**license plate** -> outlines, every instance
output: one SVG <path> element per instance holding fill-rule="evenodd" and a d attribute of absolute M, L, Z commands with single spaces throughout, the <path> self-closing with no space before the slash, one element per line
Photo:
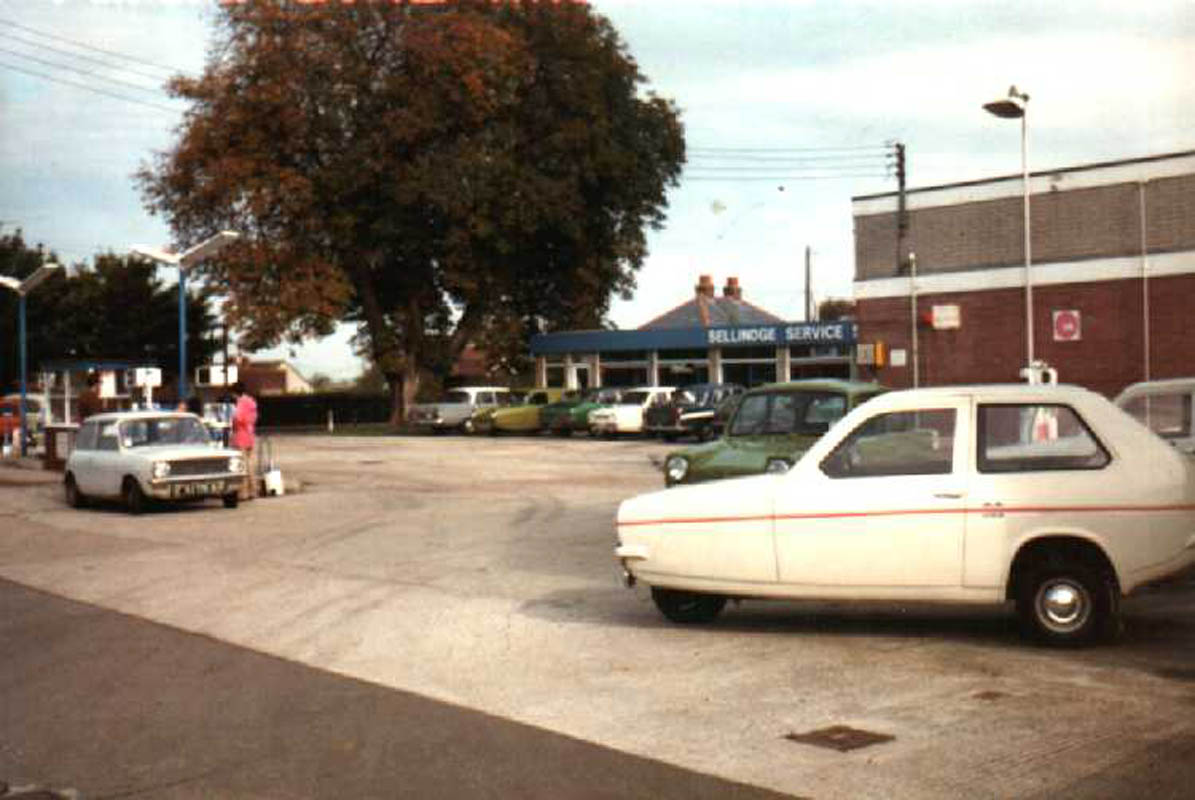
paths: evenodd
<path fill-rule="evenodd" d="M 171 498 L 207 497 L 224 494 L 225 484 L 221 481 L 215 481 L 172 485 L 170 490 Z"/>

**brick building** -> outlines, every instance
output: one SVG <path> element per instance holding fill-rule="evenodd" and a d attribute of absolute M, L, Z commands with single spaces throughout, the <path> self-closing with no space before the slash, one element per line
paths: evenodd
<path fill-rule="evenodd" d="M 1081 384 L 1110 396 L 1133 381 L 1195 375 L 1195 193 L 1195 151 L 1031 173 L 1030 180 L 1031 282 L 1034 357 L 1058 369 L 1059 381 Z M 1027 358 L 1027 300 L 1021 175 L 916 189 L 905 192 L 904 232 L 899 236 L 899 195 L 891 193 L 853 198 L 856 260 L 855 287 L 860 361 L 880 361 L 861 370 L 890 386 L 924 385 L 1016 381 Z"/>

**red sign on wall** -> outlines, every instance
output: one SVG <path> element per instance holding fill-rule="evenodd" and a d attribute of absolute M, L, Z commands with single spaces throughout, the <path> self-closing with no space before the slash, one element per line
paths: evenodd
<path fill-rule="evenodd" d="M 1055 310 L 1053 314 L 1053 335 L 1054 341 L 1079 341 L 1081 337 L 1081 313 L 1077 310 Z"/>

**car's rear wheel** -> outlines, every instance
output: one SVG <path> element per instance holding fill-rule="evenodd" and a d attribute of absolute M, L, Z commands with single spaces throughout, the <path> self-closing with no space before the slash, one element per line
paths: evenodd
<path fill-rule="evenodd" d="M 1114 581 L 1103 571 L 1081 561 L 1048 560 L 1031 567 L 1020 583 L 1016 603 L 1022 631 L 1027 636 L 1046 644 L 1061 646 L 1077 646 L 1114 635 L 1119 625 L 1117 589 Z"/>
<path fill-rule="evenodd" d="M 122 490 L 122 497 L 126 508 L 129 513 L 135 515 L 140 515 L 146 510 L 147 504 L 147 499 L 137 480 L 130 477 L 125 480 Z"/>
<path fill-rule="evenodd" d="M 76 480 L 72 474 L 68 474 L 65 479 L 64 484 L 64 490 L 66 503 L 72 508 L 81 508 L 86 506 L 86 497 L 78 488 Z"/>
<path fill-rule="evenodd" d="M 234 509 L 238 507 L 239 501 L 239 496 L 236 492 L 232 492 L 223 496 L 222 500 L 225 508 L 230 509 Z"/>
<path fill-rule="evenodd" d="M 652 598 L 660 612 L 670 621 L 681 624 L 698 624 L 711 622 L 721 613 L 727 601 L 726 596 L 700 593 L 656 587 L 651 587 Z"/>

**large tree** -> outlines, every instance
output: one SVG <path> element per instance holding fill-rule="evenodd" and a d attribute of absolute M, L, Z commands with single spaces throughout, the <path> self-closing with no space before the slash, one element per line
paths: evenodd
<path fill-rule="evenodd" d="M 675 183 L 684 159 L 683 133 L 675 105 L 642 90 L 644 78 L 611 24 L 583 3 L 307 4 L 261 2 L 223 7 L 217 39 L 201 78 L 173 80 L 172 93 L 191 102 L 175 145 L 138 174 L 149 209 L 165 216 L 181 242 L 196 241 L 224 227 L 243 232 L 243 241 L 202 267 L 229 294 L 234 321 L 251 347 L 328 332 L 337 321 L 357 322 L 360 342 L 394 391 L 396 416 L 416 393 L 421 368 L 449 363 L 472 341 L 498 358 L 523 355 L 529 335 L 544 330 L 599 326 L 614 294 L 629 295 L 646 252 L 645 230 L 663 224 L 667 187 Z"/>
<path fill-rule="evenodd" d="M 26 302 L 28 339 L 27 352 L 31 380 L 44 361 L 131 361 L 160 364 L 166 374 L 174 374 L 178 360 L 178 317 L 177 288 L 163 284 L 154 267 L 141 260 L 107 253 L 95 255 L 92 266 L 76 265 L 55 275 L 29 295 Z M 15 293 L 0 291 L 0 393 L 11 390 L 19 379 L 17 301 Z M 0 274 L 24 279 L 46 261 L 56 260 L 53 253 L 26 244 L 20 230 L 0 236 Z M 213 321 L 205 297 L 192 293 L 188 298 L 188 361 L 190 370 L 209 359 L 217 346 L 209 335 Z"/>

